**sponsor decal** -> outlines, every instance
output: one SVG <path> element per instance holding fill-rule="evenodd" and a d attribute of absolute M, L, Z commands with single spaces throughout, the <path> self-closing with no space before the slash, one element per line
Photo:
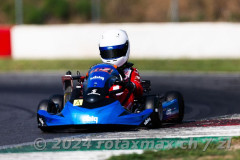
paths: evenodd
<path fill-rule="evenodd" d="M 97 69 L 93 69 L 90 73 L 90 74 L 94 72 L 102 72 L 100 71 L 105 72 L 111 74 L 113 71 L 113 69 L 109 68 L 95 68 Z"/>
<path fill-rule="evenodd" d="M 90 80 L 97 79 L 102 79 L 100 80 L 104 81 L 104 77 L 98 76 L 93 76 L 95 77 L 91 77 Z"/>
<path fill-rule="evenodd" d="M 113 90 L 117 90 L 121 88 L 120 87 L 119 85 L 114 85 L 113 88 Z"/>
<path fill-rule="evenodd" d="M 135 79 L 135 80 L 140 81 L 140 76 L 136 76 Z"/>
<path fill-rule="evenodd" d="M 166 115 L 171 115 L 172 113 L 172 109 L 168 109 L 166 112 Z"/>
<path fill-rule="evenodd" d="M 98 95 L 101 96 L 99 95 L 101 94 L 97 93 L 97 89 L 93 89 L 90 94 L 89 92 L 87 95 Z"/>
<path fill-rule="evenodd" d="M 151 120 L 151 118 L 149 117 L 144 121 L 144 125 L 147 125 Z"/>
<path fill-rule="evenodd" d="M 83 99 L 78 99 L 74 100 L 73 106 L 82 106 L 83 102 Z"/>
<path fill-rule="evenodd" d="M 124 93 L 122 92 L 118 93 L 116 93 L 116 96 L 120 96 Z"/>
<path fill-rule="evenodd" d="M 82 116 L 82 121 L 85 122 L 93 122 L 98 123 L 98 117 L 91 116 L 87 115 L 88 116 Z"/>
<path fill-rule="evenodd" d="M 170 108 L 166 110 L 166 115 L 171 115 L 179 113 L 178 112 L 177 108 L 175 106 L 174 108 Z"/>
<path fill-rule="evenodd" d="M 42 127 L 44 124 L 44 122 L 42 118 L 39 118 L 39 120 L 41 124 Z"/>

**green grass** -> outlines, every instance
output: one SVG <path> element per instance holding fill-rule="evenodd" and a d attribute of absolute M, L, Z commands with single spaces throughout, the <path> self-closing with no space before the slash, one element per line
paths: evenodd
<path fill-rule="evenodd" d="M 226 151 L 213 150 L 204 152 L 196 150 L 192 151 L 183 150 L 177 149 L 173 149 L 175 150 L 161 151 L 146 151 L 142 154 L 132 154 L 126 155 L 114 156 L 108 159 L 109 160 L 156 160 L 165 159 L 169 159 L 174 160 L 172 159 L 177 159 L 179 160 L 179 158 L 189 160 L 195 160 L 201 157 L 209 156 L 217 158 L 218 160 L 221 159 L 227 159 L 222 156 L 226 156 L 228 152 Z M 233 160 L 237 158 L 237 156 L 235 156 L 231 155 L 235 158 L 230 157 L 233 159 Z M 238 154 L 238 157 L 239 157 L 240 154 Z M 202 158 L 205 159 L 207 158 Z"/>
<path fill-rule="evenodd" d="M 111 160 L 152 160 L 169 159 L 180 158 L 190 160 L 195 160 L 200 157 L 207 156 L 219 156 L 218 160 L 219 159 L 221 159 L 220 156 L 224 159 L 222 156 L 224 156 L 228 153 L 225 151 L 221 151 L 213 150 L 205 152 L 199 151 L 189 151 L 185 150 L 175 149 L 176 150 L 160 151 L 146 151 L 142 154 L 134 154 L 115 156 L 114 156 L 108 159 Z"/>
<path fill-rule="evenodd" d="M 186 60 L 182 59 L 180 60 L 130 60 L 136 65 L 133 65 L 141 71 L 151 70 L 158 71 L 168 71 L 177 72 L 181 71 L 198 72 L 240 72 L 240 59 L 232 60 L 234 59 L 220 60 L 215 59 L 209 60 Z M 0 59 L 0 72 L 15 71 L 34 71 L 57 70 L 87 70 L 92 65 L 97 63 L 101 63 L 101 60 L 44 60 L 18 60 L 4 59 Z"/>
<path fill-rule="evenodd" d="M 230 159 L 232 160 L 239 159 L 240 155 L 240 150 L 233 151 L 225 149 L 217 149 L 217 148 L 219 144 L 212 144 L 208 147 L 206 151 L 202 151 L 205 146 L 205 144 L 201 144 L 195 149 L 179 149 L 181 148 L 175 149 L 166 150 L 154 151 L 148 150 L 143 152 L 143 154 L 135 154 L 137 153 L 131 154 L 126 154 L 117 156 L 113 156 L 108 159 L 109 160 L 152 160 L 169 159 L 173 160 L 175 159 L 180 160 L 178 159 L 188 160 L 207 159 L 215 159 L 219 160 Z"/>
<path fill-rule="evenodd" d="M 15 60 L 7 59 L 4 59 L 0 60 L 0 72 L 9 71 L 37 71 L 60 70 L 86 70 L 90 68 L 93 64 L 99 63 L 102 61 L 98 60 Z"/>
<path fill-rule="evenodd" d="M 175 159 L 179 160 L 181 159 L 185 160 L 212 159 L 223 160 L 227 159 L 232 160 L 240 159 L 240 148 L 239 150 L 240 142 L 240 136 L 236 137 L 232 137 L 232 139 L 230 145 L 230 149 L 226 148 L 226 144 L 223 145 L 224 149 L 219 149 L 221 143 L 217 142 L 213 143 L 211 142 L 209 146 L 206 148 L 206 143 L 198 143 L 197 147 L 194 149 L 195 148 L 189 149 L 181 149 L 181 148 L 166 150 L 155 151 L 149 150 L 144 151 L 143 154 L 135 154 L 137 153 L 132 154 L 128 154 L 110 157 L 108 160 L 150 160 L 148 159 L 153 160 L 168 159 L 175 160 Z M 203 151 L 205 147 L 207 150 Z"/>

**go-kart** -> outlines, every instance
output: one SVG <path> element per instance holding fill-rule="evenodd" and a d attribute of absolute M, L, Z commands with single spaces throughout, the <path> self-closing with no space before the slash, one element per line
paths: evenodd
<path fill-rule="evenodd" d="M 52 131 L 58 129 L 80 129 L 101 128 L 99 129 L 108 128 L 117 128 L 140 127 L 158 128 L 164 123 L 181 123 L 184 115 L 184 101 L 182 95 L 176 91 L 171 91 L 161 95 L 150 95 L 151 87 L 150 81 L 144 80 L 141 82 L 144 90 L 144 95 L 135 99 L 131 110 L 124 108 L 122 104 L 111 96 L 125 91 L 128 82 L 124 81 L 120 73 L 116 67 L 109 64 L 102 64 L 98 64 L 90 68 L 87 74 L 87 77 L 81 76 L 79 71 L 76 76 L 72 76 L 70 71 L 67 72 L 65 76 L 62 76 L 64 94 L 57 94 L 52 96 L 48 99 L 43 100 L 39 103 L 37 115 L 38 127 L 43 131 Z M 109 91 L 109 89 L 114 85 L 119 85 L 118 90 Z M 129 94 L 133 93 L 129 88 Z M 126 99 L 129 98 L 127 94 Z"/>

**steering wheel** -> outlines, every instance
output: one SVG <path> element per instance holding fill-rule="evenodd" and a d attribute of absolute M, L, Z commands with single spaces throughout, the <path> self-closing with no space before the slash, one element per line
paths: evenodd
<path fill-rule="evenodd" d="M 120 80 L 116 80 L 113 85 L 117 85 L 121 86 L 121 88 L 116 90 L 110 91 L 109 90 L 109 95 L 111 95 L 123 92 L 125 90 L 126 86 L 126 82 L 124 82 L 120 74 Z"/>
<path fill-rule="evenodd" d="M 124 82 L 121 78 L 122 81 L 117 81 L 119 80 L 115 81 L 114 85 L 118 85 L 123 86 L 121 88 L 117 90 L 109 91 L 109 95 L 113 95 L 114 93 L 114 95 L 118 93 L 124 92 L 124 91 L 126 88 L 128 89 L 129 92 L 128 93 L 126 96 L 126 97 L 123 102 L 122 105 L 124 105 L 126 103 L 130 96 L 134 91 L 135 90 L 131 89 L 127 88 L 128 85 L 128 83 L 132 82 L 130 80 L 129 78 L 128 82 Z"/>

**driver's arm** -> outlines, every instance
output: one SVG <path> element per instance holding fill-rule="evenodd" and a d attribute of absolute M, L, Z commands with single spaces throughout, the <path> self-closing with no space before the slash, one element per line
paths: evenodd
<path fill-rule="evenodd" d="M 143 95 L 143 88 L 141 84 L 141 78 L 139 74 L 139 73 L 136 68 L 133 68 L 131 75 L 131 79 L 130 80 L 135 86 L 134 92 L 135 96 L 136 96 L 138 97 Z"/>

